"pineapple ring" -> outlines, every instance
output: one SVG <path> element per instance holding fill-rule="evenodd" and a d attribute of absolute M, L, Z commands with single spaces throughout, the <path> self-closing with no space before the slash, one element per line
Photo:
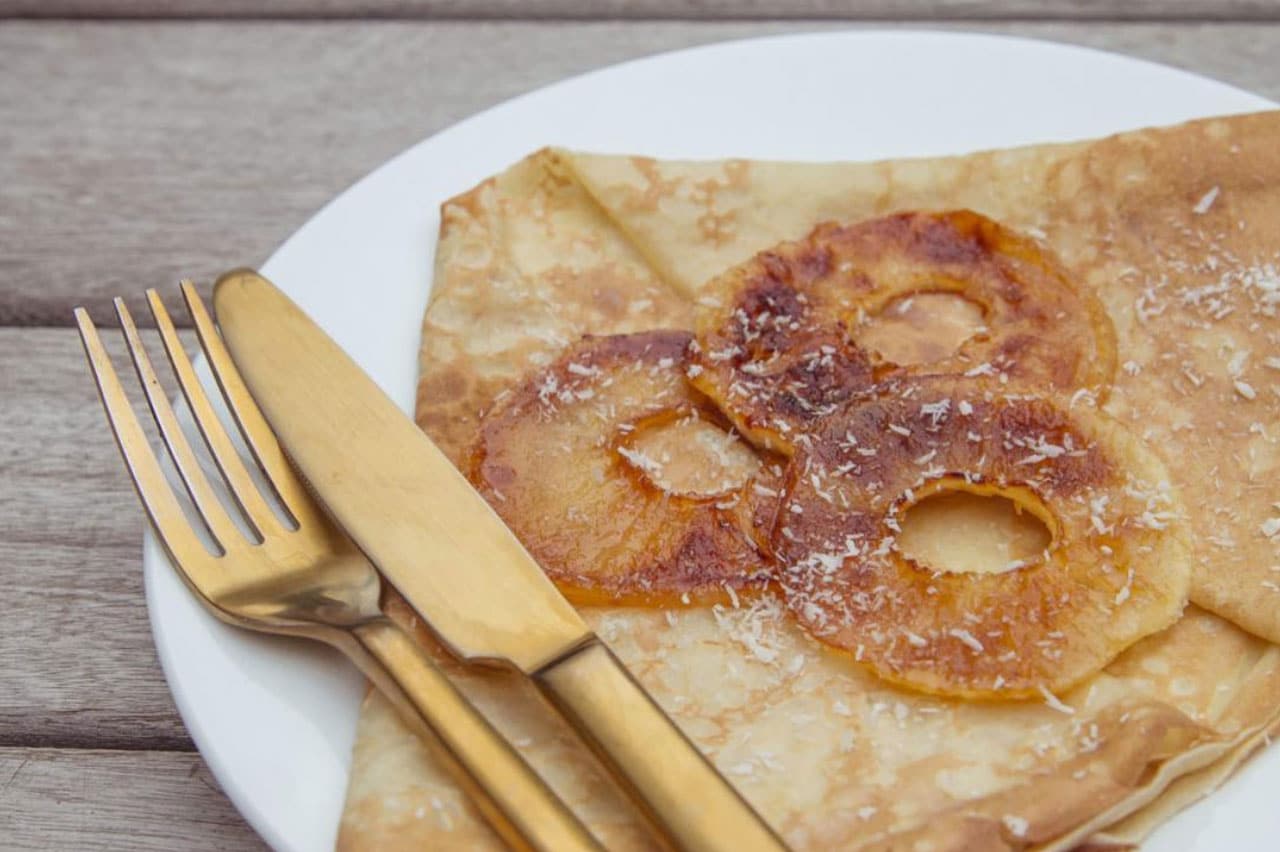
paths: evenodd
<path fill-rule="evenodd" d="M 788 605 L 809 633 L 827 644 L 843 650 L 887 680 L 929 693 L 970 698 L 1046 698 L 1096 672 L 1130 644 L 1175 622 L 1185 605 L 1190 573 L 1190 549 L 1164 466 L 1137 437 L 1097 409 L 1071 406 L 1060 397 L 1021 396 L 990 380 L 939 377 L 898 381 L 832 415 L 790 460 L 773 538 Z M 1041 557 L 1007 565 L 991 573 L 951 572 L 920 565 L 900 551 L 895 538 L 906 511 L 927 496 L 956 491 L 1006 498 L 1043 520 L 1052 538 Z"/>
<path fill-rule="evenodd" d="M 566 595 L 577 604 L 653 604 L 719 601 L 766 586 L 770 573 L 753 539 L 755 523 L 768 528 L 777 492 L 762 483 L 780 480 L 781 468 L 764 466 L 753 450 L 720 427 L 724 419 L 683 377 L 691 334 L 677 331 L 654 331 L 635 334 L 584 338 L 546 368 L 534 373 L 484 417 L 471 460 L 470 479 Z M 665 481 L 678 473 L 686 484 Z"/>
<path fill-rule="evenodd" d="M 1085 388 L 1101 400 L 1109 389 L 1115 367 L 1115 333 L 1108 315 L 1096 298 L 1078 289 L 1040 245 L 970 210 L 937 213 L 903 213 L 850 225 L 822 224 L 800 241 L 783 243 L 724 273 L 709 286 L 710 298 L 697 319 L 698 343 L 690 376 L 695 385 L 715 401 L 739 430 L 758 445 L 791 455 L 800 436 L 810 433 L 820 419 L 875 382 L 908 375 L 988 374 L 1038 387 L 1069 391 Z M 859 332 L 869 320 L 900 300 L 930 293 L 961 297 L 982 312 L 984 327 L 944 358 L 921 364 L 893 364 L 859 344 Z"/>

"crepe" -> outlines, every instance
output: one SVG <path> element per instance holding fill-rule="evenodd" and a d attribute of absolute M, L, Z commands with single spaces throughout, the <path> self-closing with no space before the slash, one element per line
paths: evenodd
<path fill-rule="evenodd" d="M 1173 628 L 1141 642 L 1073 691 L 1041 702 L 987 703 L 941 700 L 890 687 L 809 639 L 769 596 L 735 606 L 665 610 L 588 608 L 583 614 L 657 699 L 794 848 L 1065 848 L 1091 840 L 1100 846 L 1131 844 L 1171 811 L 1211 788 L 1260 743 L 1280 713 L 1280 631 L 1275 474 L 1280 282 L 1280 113 L 1264 113 L 1124 134 L 1095 142 L 1041 146 L 947 158 L 867 164 L 679 163 L 543 150 L 444 206 L 433 294 L 424 322 L 417 421 L 457 463 L 474 437 L 481 413 L 526 373 L 584 334 L 688 327 L 704 280 L 780 240 L 799 237 L 824 220 L 853 221 L 898 210 L 968 207 L 1044 240 L 1105 303 L 1117 327 L 1121 368 L 1107 409 L 1136 428 L 1170 465 L 1188 507 L 1198 552 L 1191 606 Z M 364 706 L 339 841 L 340 849 L 479 848 L 495 842 L 448 780 L 375 694 Z M 612 848 L 648 848 L 654 842 L 567 731 L 516 677 L 457 670 L 459 682 Z"/>

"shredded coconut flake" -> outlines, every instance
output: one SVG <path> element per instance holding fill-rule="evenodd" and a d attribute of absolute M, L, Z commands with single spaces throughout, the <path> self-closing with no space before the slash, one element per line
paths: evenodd
<path fill-rule="evenodd" d="M 658 475 L 662 473 L 663 467 L 661 463 L 641 451 L 625 447 L 619 447 L 617 452 L 639 469 L 651 475 Z"/>
<path fill-rule="evenodd" d="M 982 643 L 969 631 L 965 629 L 951 629 L 949 634 L 963 643 L 977 653 L 983 653 L 985 649 Z"/>
<path fill-rule="evenodd" d="M 1230 359 L 1227 364 L 1227 371 L 1229 375 L 1235 378 L 1242 376 L 1249 356 L 1249 350 L 1238 350 Z"/>
<path fill-rule="evenodd" d="M 1051 692 L 1045 685 L 1041 684 L 1037 688 L 1044 698 L 1045 705 L 1056 711 L 1069 715 L 1074 715 L 1075 709 L 1061 701 L 1058 697 Z"/>
<path fill-rule="evenodd" d="M 1009 832 L 1016 837 L 1021 838 L 1025 837 L 1029 829 L 1029 824 L 1028 820 L 1022 817 L 1013 815 L 1007 815 L 1002 818 L 1002 823 Z"/>
<path fill-rule="evenodd" d="M 1198 215 L 1204 215 L 1212 208 L 1220 193 L 1220 187 L 1215 185 L 1201 197 L 1194 207 L 1193 212 Z"/>
<path fill-rule="evenodd" d="M 950 399 L 943 399 L 933 403 L 923 404 L 920 410 L 922 415 L 929 417 L 931 426 L 937 428 L 946 418 L 950 410 Z"/>
<path fill-rule="evenodd" d="M 719 604 L 712 608 L 712 614 L 720 628 L 733 640 L 739 643 L 759 661 L 768 664 L 778 660 L 780 652 L 770 626 L 776 624 L 781 615 L 781 605 L 773 598 L 760 598 L 747 607 L 740 609 L 730 609 Z"/>
<path fill-rule="evenodd" d="M 1129 565 L 1125 584 L 1122 588 L 1116 595 L 1114 599 L 1114 604 L 1118 606 L 1122 605 L 1130 598 L 1134 576 L 1134 568 Z"/>

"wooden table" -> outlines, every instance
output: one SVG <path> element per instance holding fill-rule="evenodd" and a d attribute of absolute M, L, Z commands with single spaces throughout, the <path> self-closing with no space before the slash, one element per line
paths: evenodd
<path fill-rule="evenodd" d="M 111 295 L 171 286 L 181 274 L 207 281 L 224 267 L 259 262 L 330 197 L 398 151 L 478 110 L 567 75 L 653 52 L 725 39 L 831 27 L 917 25 L 1014 33 L 1115 50 L 1194 70 L 1280 100 L 1280 5 L 1266 0 L 864 0 L 699 0 L 604 0 L 277 0 L 263 4 L 239 0 L 0 0 L 0 613 L 0 845 L 7 849 L 258 850 L 263 845 L 232 808 L 194 749 L 165 687 L 147 627 L 140 568 L 143 520 L 108 434 L 83 362 L 70 310 L 81 303 L 106 322 Z"/>

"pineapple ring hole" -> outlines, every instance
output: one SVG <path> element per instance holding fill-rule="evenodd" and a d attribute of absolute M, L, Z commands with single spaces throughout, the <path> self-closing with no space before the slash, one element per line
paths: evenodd
<path fill-rule="evenodd" d="M 933 481 L 901 506 L 896 516 L 900 527 L 895 546 L 902 555 L 925 570 L 977 574 L 1000 573 L 1027 567 L 1044 561 L 1057 538 L 1058 523 L 1038 495 L 1023 487 L 1000 487 L 954 479 Z"/>
<path fill-rule="evenodd" d="M 968 340 L 987 331 L 983 306 L 956 292 L 938 290 L 913 292 L 897 296 L 863 318 L 857 327 L 856 338 L 860 344 L 876 353 L 887 362 L 900 365 L 913 365 L 933 363 L 954 355 Z"/>
<path fill-rule="evenodd" d="M 695 410 L 669 410 L 621 428 L 615 450 L 626 464 L 651 486 L 669 494 L 694 499 L 714 499 L 740 490 L 759 470 L 761 461 L 752 449 L 733 432 L 727 431 Z"/>

